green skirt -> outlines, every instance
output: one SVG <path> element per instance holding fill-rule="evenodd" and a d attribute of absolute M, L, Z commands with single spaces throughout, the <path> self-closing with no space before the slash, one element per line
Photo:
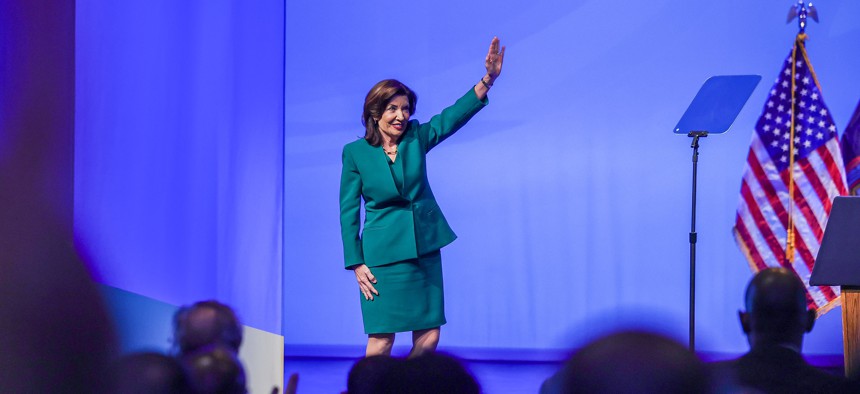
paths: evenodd
<path fill-rule="evenodd" d="M 365 334 L 381 334 L 420 330 L 439 327 L 445 323 L 441 254 L 437 251 L 417 258 L 369 268 L 378 281 L 374 286 L 379 293 L 372 301 L 366 300 L 359 291 Z"/>

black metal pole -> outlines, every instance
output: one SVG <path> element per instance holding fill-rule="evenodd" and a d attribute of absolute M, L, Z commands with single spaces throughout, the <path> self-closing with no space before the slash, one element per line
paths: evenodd
<path fill-rule="evenodd" d="M 689 234 L 690 252 L 690 263 L 689 318 L 689 347 L 691 351 L 695 352 L 695 274 L 696 270 L 695 265 L 697 235 L 696 231 L 697 169 L 699 141 L 699 137 L 707 137 L 708 132 L 691 132 L 687 135 L 694 138 L 691 147 L 693 150 L 692 161 L 693 165 L 692 180 L 692 203 L 691 230 Z"/>

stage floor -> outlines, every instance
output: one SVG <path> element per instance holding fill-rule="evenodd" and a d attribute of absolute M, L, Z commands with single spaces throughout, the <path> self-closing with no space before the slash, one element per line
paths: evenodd
<path fill-rule="evenodd" d="M 543 381 L 560 368 L 562 362 L 548 361 L 484 360 L 463 360 L 464 363 L 477 379 L 485 393 L 517 394 L 522 393 L 537 393 Z M 285 360 L 284 370 L 287 377 L 294 372 L 299 374 L 298 394 L 336 394 L 345 391 L 348 371 L 357 358 L 329 357 L 288 356 Z M 833 374 L 842 374 L 844 369 L 839 355 L 830 356 L 807 356 L 807 362 Z M 712 361 L 736 357 L 738 355 L 727 355 L 699 354 L 703 360 Z"/>
<path fill-rule="evenodd" d="M 537 393 L 542 382 L 559 368 L 560 364 L 555 362 L 479 361 L 465 361 L 466 366 L 476 377 L 485 393 Z M 347 373 L 356 359 L 340 358 L 308 357 L 287 357 L 285 361 L 285 374 L 299 373 L 299 381 L 297 394 L 336 394 L 345 391 Z"/>

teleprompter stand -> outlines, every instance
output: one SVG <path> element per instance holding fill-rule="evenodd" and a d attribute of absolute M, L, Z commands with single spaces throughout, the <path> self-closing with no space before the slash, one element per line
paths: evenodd
<path fill-rule="evenodd" d="M 689 349 L 695 352 L 695 268 L 697 235 L 696 231 L 697 173 L 699 139 L 706 137 L 710 134 L 718 134 L 725 133 L 734 121 L 761 79 L 759 75 L 737 75 L 735 76 L 715 76 L 710 78 L 704 83 L 676 126 L 674 130 L 675 134 L 685 134 L 693 139 L 691 146 L 693 150 L 692 161 L 692 200 L 691 229 L 689 234 L 690 252 L 689 331 Z"/>

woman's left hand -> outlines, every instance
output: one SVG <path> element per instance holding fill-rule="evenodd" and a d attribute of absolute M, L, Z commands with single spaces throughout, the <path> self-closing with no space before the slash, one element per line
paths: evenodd
<path fill-rule="evenodd" d="M 500 74 L 502 70 L 503 60 L 504 62 L 505 47 L 500 45 L 500 40 L 495 36 L 491 42 L 489 50 L 485 60 L 485 65 L 487 72 L 487 76 L 491 79 L 487 82 L 491 86 L 495 80 Z"/>

